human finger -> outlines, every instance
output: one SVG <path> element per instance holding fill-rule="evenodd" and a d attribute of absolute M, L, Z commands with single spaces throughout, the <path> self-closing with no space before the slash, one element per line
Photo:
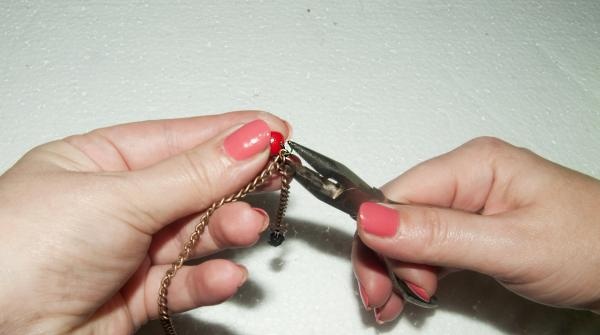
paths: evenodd
<path fill-rule="evenodd" d="M 126 197 L 133 213 L 139 219 L 132 224 L 138 224 L 140 230 L 153 234 L 161 229 L 167 224 L 177 219 L 200 211 L 216 201 L 237 191 L 251 181 L 265 166 L 269 153 L 270 127 L 262 120 L 258 119 L 243 125 L 235 127 L 220 135 L 190 150 L 169 158 L 147 168 L 130 172 L 125 175 L 122 196 Z"/>
<path fill-rule="evenodd" d="M 65 150 L 69 152 L 69 148 L 64 148 L 68 145 L 76 148 L 86 156 L 89 161 L 85 166 L 91 171 L 118 171 L 142 169 L 161 161 L 189 150 L 217 136 L 233 126 L 246 123 L 256 119 L 264 120 L 272 130 L 282 133 L 285 139 L 291 134 L 291 126 L 286 122 L 272 114 L 260 111 L 240 111 L 214 115 L 185 118 L 145 121 L 118 125 L 94 130 L 85 134 L 67 137 L 64 141 L 56 141 L 51 144 L 57 150 Z"/>
<path fill-rule="evenodd" d="M 369 311 L 376 307 L 383 306 L 393 293 L 392 289 L 392 284 L 384 264 L 377 254 L 363 244 L 359 237 L 355 237 L 352 247 L 351 260 L 358 287 L 360 297 L 364 308 Z"/>
<path fill-rule="evenodd" d="M 436 293 L 438 281 L 437 268 L 427 265 L 403 262 L 391 259 L 387 260 L 388 265 L 392 271 L 398 278 L 404 282 L 411 291 L 425 301 L 430 301 L 431 297 Z"/>
<path fill-rule="evenodd" d="M 206 306 L 218 304 L 228 299 L 236 293 L 239 287 L 243 285 L 248 277 L 247 269 L 228 260 L 217 259 L 207 261 L 195 266 L 182 266 L 172 281 L 168 293 L 168 306 L 171 313 L 178 313 L 202 306 Z M 144 284 L 139 286 L 138 292 L 134 292 L 128 302 L 129 309 L 135 324 L 139 326 L 148 320 L 157 318 L 159 314 L 157 302 L 157 289 L 160 285 L 166 271 L 171 265 L 156 265 L 151 267 L 143 280 Z"/>
<path fill-rule="evenodd" d="M 383 324 L 392 321 L 398 317 L 402 313 L 405 304 L 402 298 L 396 294 L 392 294 L 388 300 L 386 301 L 384 305 L 374 308 L 373 312 L 375 319 L 378 324 Z"/>
<path fill-rule="evenodd" d="M 511 257 L 505 257 L 507 249 L 518 254 L 521 249 L 519 230 L 516 226 L 508 230 L 503 221 L 511 220 L 506 217 L 502 219 L 495 216 L 484 216 L 455 210 L 421 206 L 399 205 L 392 207 L 374 203 L 365 203 L 360 207 L 359 214 L 358 235 L 367 246 L 383 256 L 407 262 L 473 270 L 491 275 L 508 272 L 511 265 Z"/>
<path fill-rule="evenodd" d="M 469 212 L 478 212 L 484 214 L 494 214 L 518 207 L 517 198 L 504 196 L 507 190 L 512 186 L 511 181 L 515 169 L 524 169 L 525 162 L 524 157 L 528 156 L 529 152 L 513 146 L 499 139 L 488 137 L 482 137 L 470 141 L 454 150 L 424 162 L 410 169 L 396 178 L 382 186 L 382 190 L 387 197 L 395 201 L 408 204 L 419 204 L 447 208 L 452 208 Z M 520 164 L 514 163 L 518 156 Z"/>
<path fill-rule="evenodd" d="M 367 247 L 358 238 L 353 242 L 352 259 L 351 257 L 354 272 L 358 282 L 360 296 L 365 309 L 369 310 L 375 307 L 382 307 L 392 295 L 398 295 L 392 289 L 386 265 L 379 255 Z M 437 288 L 437 269 L 431 266 L 402 262 L 389 259 L 386 261 L 395 275 L 401 280 L 403 280 L 412 291 L 427 302 L 434 295 Z M 390 311 L 387 306 L 390 315 L 397 311 Z"/>
<path fill-rule="evenodd" d="M 229 248 L 247 247 L 256 243 L 260 237 L 260 233 L 268 227 L 269 221 L 268 213 L 259 208 L 253 208 L 245 202 L 237 202 L 225 205 L 217 210 L 210 219 L 206 232 L 201 237 L 192 250 L 190 258 L 202 257 Z M 167 226 L 154 236 L 149 252 L 153 264 L 167 264 L 173 261 L 173 257 L 181 251 L 195 227 L 195 223 L 199 220 L 198 214 Z"/>

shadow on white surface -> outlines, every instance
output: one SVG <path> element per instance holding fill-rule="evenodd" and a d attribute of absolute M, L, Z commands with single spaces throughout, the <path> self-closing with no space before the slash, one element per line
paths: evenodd
<path fill-rule="evenodd" d="M 417 330 L 424 328 L 430 318 L 434 317 L 438 310 L 459 314 L 463 317 L 491 325 L 503 334 L 600 334 L 600 316 L 587 312 L 559 309 L 533 303 L 507 290 L 491 278 L 475 273 L 463 271 L 449 275 L 440 282 L 437 294 L 440 304 L 437 310 L 424 309 L 410 305 L 406 306 L 401 317 L 397 320 L 384 325 L 376 325 L 371 312 L 365 312 L 357 296 L 356 311 L 365 326 L 375 328 L 377 334 L 396 333 L 399 320 L 404 319 Z M 321 252 L 350 260 L 350 253 L 353 236 L 333 227 L 325 227 L 323 223 L 305 221 L 289 217 L 287 221 L 293 229 L 293 238 L 305 241 L 307 246 L 317 249 Z M 186 314 L 175 317 L 176 326 L 180 334 L 246 335 L 223 324 L 213 323 Z M 240 290 L 230 301 L 238 306 L 252 308 L 259 304 L 267 295 L 264 288 L 250 280 Z M 249 202 L 254 206 L 264 207 L 273 218 L 278 201 L 277 194 L 263 194 L 249 198 Z M 251 249 L 228 250 L 221 253 L 217 257 L 234 259 L 239 255 L 253 252 L 257 248 L 270 248 L 264 235 L 259 243 Z M 137 334 L 162 334 L 159 322 L 153 321 L 139 330 Z M 270 260 L 270 268 L 275 272 L 285 269 L 284 254 Z M 327 240 L 321 237 L 327 228 Z M 349 276 L 352 285 L 356 285 L 353 276 Z M 440 328 L 436 333 L 448 331 Z M 280 334 L 279 330 L 275 329 L 273 334 Z M 323 332 L 331 333 L 329 329 Z"/>

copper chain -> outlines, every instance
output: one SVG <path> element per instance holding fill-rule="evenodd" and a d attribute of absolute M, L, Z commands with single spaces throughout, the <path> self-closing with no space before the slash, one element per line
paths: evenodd
<path fill-rule="evenodd" d="M 200 218 L 188 240 L 184 245 L 182 250 L 171 266 L 166 272 L 161 282 L 158 299 L 159 318 L 165 334 L 170 335 L 177 335 L 171 318 L 169 313 L 167 295 L 168 297 L 168 289 L 176 273 L 190 257 L 192 250 L 207 227 L 210 218 L 215 211 L 226 203 L 236 202 L 266 183 L 273 174 L 278 173 L 282 176 L 282 184 L 279 208 L 276 223 L 270 225 L 272 235 L 275 231 L 282 236 L 285 236 L 286 229 L 283 219 L 287 205 L 289 194 L 289 184 L 291 180 L 291 169 L 287 162 L 289 151 L 282 149 L 279 154 L 273 157 L 259 175 L 258 175 L 248 184 L 237 192 L 221 199 L 207 208 Z"/>

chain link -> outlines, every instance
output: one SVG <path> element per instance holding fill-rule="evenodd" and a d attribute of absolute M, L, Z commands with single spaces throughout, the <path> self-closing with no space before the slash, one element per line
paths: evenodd
<path fill-rule="evenodd" d="M 286 225 L 283 223 L 283 219 L 287 205 L 289 194 L 289 186 L 293 172 L 291 167 L 287 163 L 290 153 L 286 149 L 282 149 L 279 154 L 273 157 L 259 175 L 258 175 L 248 184 L 237 192 L 221 199 L 207 208 L 200 218 L 188 240 L 184 245 L 182 250 L 171 266 L 165 273 L 160 286 L 158 299 L 159 319 L 164 331 L 168 335 L 177 335 L 174 325 L 169 313 L 168 304 L 168 289 L 176 273 L 190 256 L 194 247 L 207 227 L 210 218 L 215 211 L 226 203 L 236 202 L 266 183 L 272 175 L 276 173 L 280 174 L 282 178 L 282 182 L 280 202 L 275 225 L 270 225 L 272 235 L 275 231 L 283 237 L 287 229 Z"/>
<path fill-rule="evenodd" d="M 287 226 L 283 220 L 287 207 L 289 196 L 290 183 L 293 175 L 292 169 L 290 165 L 285 163 L 289 159 L 289 153 L 285 156 L 284 164 L 280 165 L 279 173 L 281 176 L 281 188 L 279 205 L 275 222 L 271 222 L 269 226 L 270 230 L 270 236 L 269 243 L 273 246 L 279 246 L 285 240 L 285 236 L 287 232 Z"/>

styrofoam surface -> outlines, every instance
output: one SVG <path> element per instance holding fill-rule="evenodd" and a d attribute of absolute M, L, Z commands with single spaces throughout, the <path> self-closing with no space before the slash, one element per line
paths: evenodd
<path fill-rule="evenodd" d="M 246 108 L 263 109 L 279 114 L 294 125 L 294 139 L 342 160 L 376 186 L 423 160 L 444 152 L 478 135 L 493 135 L 531 149 L 551 159 L 600 178 L 600 3 L 593 1 L 300 1 L 291 2 L 249 1 L 173 1 L 98 2 L 62 1 L 45 2 L 9 1 L 0 2 L 0 169 L 5 170 L 30 147 L 66 135 L 126 121 L 199 115 Z M 263 243 L 252 249 L 224 253 L 249 267 L 251 280 L 233 300 L 222 305 L 197 309 L 176 320 L 183 334 L 198 330 L 204 334 L 469 334 L 564 333 L 569 329 L 588 330 L 600 328 L 600 318 L 587 313 L 558 310 L 535 305 L 509 293 L 493 281 L 474 274 L 457 274 L 440 283 L 441 307 L 434 312 L 408 307 L 399 322 L 377 327 L 370 316 L 362 311 L 349 263 L 349 247 L 354 228 L 352 220 L 312 198 L 302 189 L 293 186 L 289 216 L 296 231 L 282 247 L 273 248 Z M 140 329 L 139 334 L 159 334 L 156 323 Z M 252 199 L 271 208 L 274 197 Z"/>

